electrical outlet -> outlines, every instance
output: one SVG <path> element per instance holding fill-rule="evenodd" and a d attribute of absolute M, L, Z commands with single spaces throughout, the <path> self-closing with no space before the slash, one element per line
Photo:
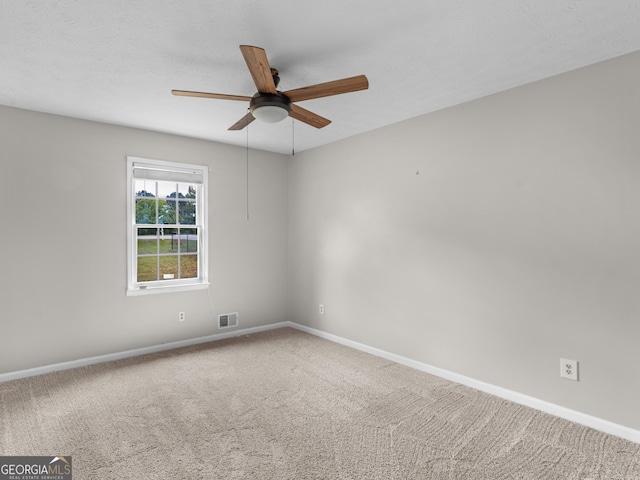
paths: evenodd
<path fill-rule="evenodd" d="M 179 322 L 181 322 L 185 321 L 186 317 L 186 316 L 185 312 L 179 312 L 179 314 L 178 318 Z"/>
<path fill-rule="evenodd" d="M 561 358 L 560 363 L 561 368 L 560 371 L 560 376 L 571 380 L 578 381 L 578 363 L 576 360 L 572 360 Z"/>
<path fill-rule="evenodd" d="M 319 314 L 324 315 L 325 313 L 325 309 L 323 304 L 319 304 Z"/>

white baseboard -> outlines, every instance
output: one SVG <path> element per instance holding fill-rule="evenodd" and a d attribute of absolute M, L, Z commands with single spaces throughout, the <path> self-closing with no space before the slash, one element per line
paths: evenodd
<path fill-rule="evenodd" d="M 146 347 L 81 359 L 12 372 L 0 374 L 0 383 L 44 374 L 56 371 L 66 370 L 138 356 L 188 346 L 251 334 L 270 330 L 290 326 L 289 322 L 281 322 L 270 325 L 240 329 L 212 335 Z"/>
<path fill-rule="evenodd" d="M 590 427 L 596 430 L 623 438 L 640 444 L 640 431 L 548 402 L 520 393 L 477 380 L 452 372 L 356 342 L 312 328 L 291 322 L 287 322 L 288 326 L 313 335 L 404 365 L 496 396 L 582 425 Z"/>
<path fill-rule="evenodd" d="M 640 431 L 557 405 L 523 394 L 490 384 L 398 355 L 293 322 L 286 321 L 273 324 L 236 330 L 212 335 L 109 354 L 33 368 L 19 371 L 0 374 L 0 383 L 40 375 L 51 372 L 71 369 L 188 346 L 262 332 L 279 328 L 290 327 L 348 347 L 352 348 L 476 389 L 516 403 L 542 411 L 591 428 L 635 442 L 640 444 Z"/>

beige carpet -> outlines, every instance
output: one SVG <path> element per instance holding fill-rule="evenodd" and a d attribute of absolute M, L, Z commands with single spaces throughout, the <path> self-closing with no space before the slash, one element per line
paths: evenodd
<path fill-rule="evenodd" d="M 0 455 L 73 455 L 74 479 L 447 479 L 640 479 L 640 446 L 524 407 L 289 328 L 0 384 Z"/>

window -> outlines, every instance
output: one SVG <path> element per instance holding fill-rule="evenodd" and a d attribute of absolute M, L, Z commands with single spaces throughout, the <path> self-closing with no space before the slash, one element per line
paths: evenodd
<path fill-rule="evenodd" d="M 127 157 L 128 193 L 127 201 L 128 213 L 128 295 L 134 295 L 188 290 L 208 287 L 207 228 L 207 191 L 208 167 L 132 157 Z"/>

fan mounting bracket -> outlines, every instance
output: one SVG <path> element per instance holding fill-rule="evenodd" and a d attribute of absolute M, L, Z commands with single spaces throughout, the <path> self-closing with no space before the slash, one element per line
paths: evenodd
<path fill-rule="evenodd" d="M 271 67 L 271 74 L 276 88 L 278 87 L 280 80 L 279 73 L 278 69 Z"/>

